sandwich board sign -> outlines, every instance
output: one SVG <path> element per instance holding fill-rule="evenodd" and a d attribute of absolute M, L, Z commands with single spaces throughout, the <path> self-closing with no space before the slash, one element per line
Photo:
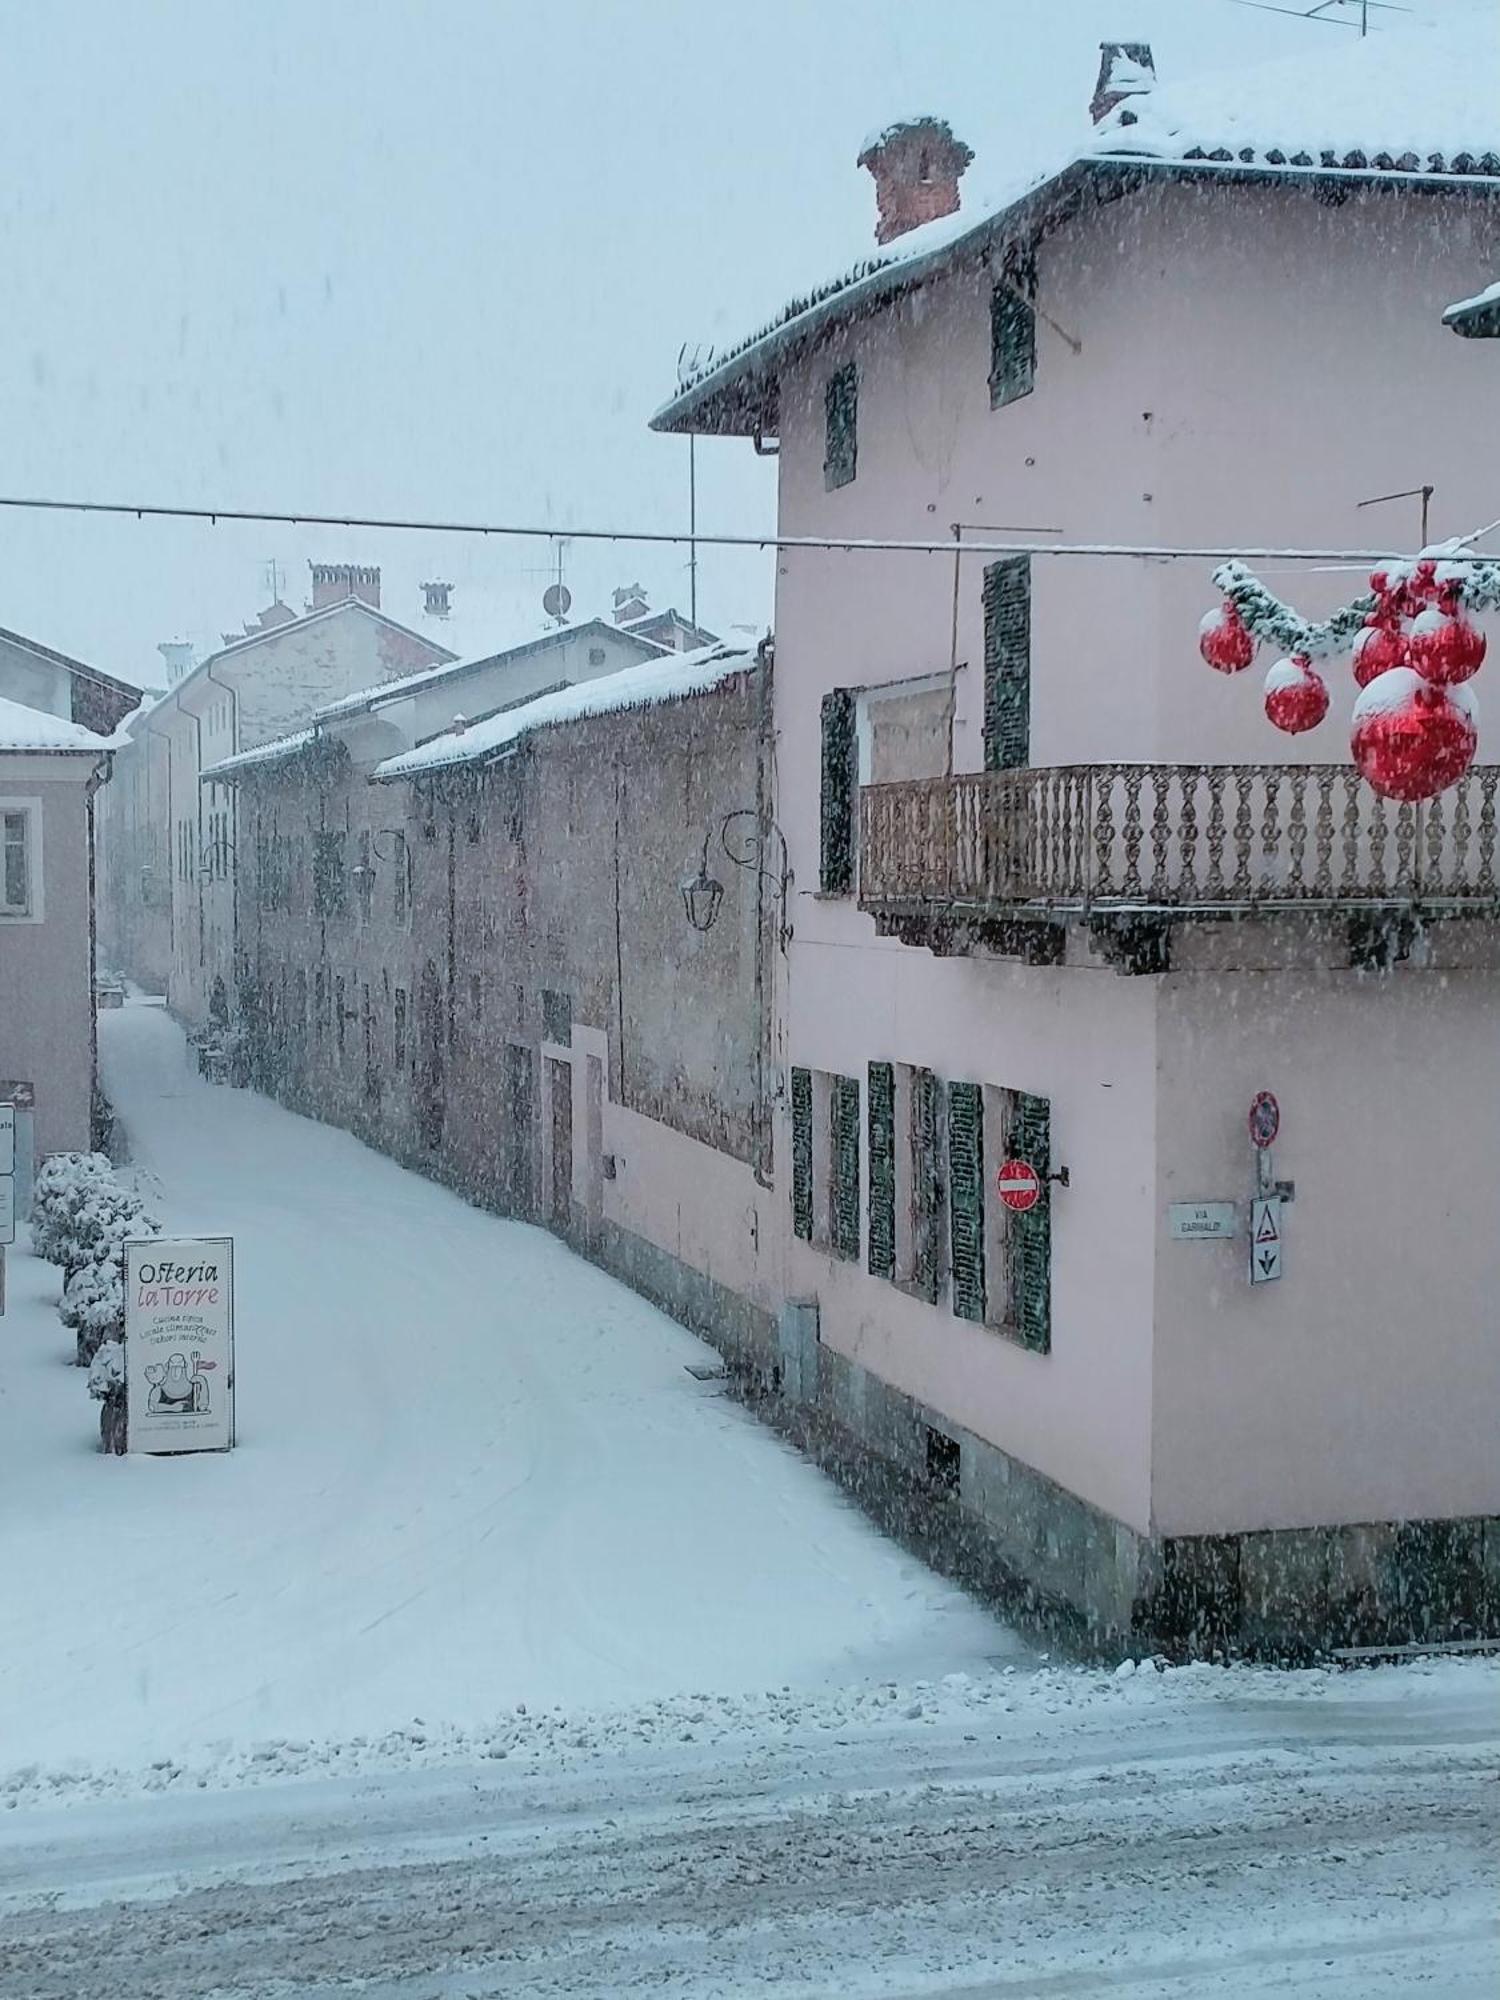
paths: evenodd
<path fill-rule="evenodd" d="M 231 1238 L 154 1239 L 131 1240 L 125 1244 L 125 1358 L 128 1451 L 157 1454 L 229 1450 L 234 1444 L 233 1314 L 233 1246 Z"/>

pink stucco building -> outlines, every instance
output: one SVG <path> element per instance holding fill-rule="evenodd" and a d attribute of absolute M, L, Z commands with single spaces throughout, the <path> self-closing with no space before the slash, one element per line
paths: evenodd
<path fill-rule="evenodd" d="M 1374 497 L 1430 486 L 1432 538 L 1474 530 L 1492 516 L 1500 383 L 1491 352 L 1445 333 L 1440 314 L 1500 248 L 1500 129 L 1490 89 L 1500 45 L 1488 29 L 1463 50 L 1413 30 L 1202 90 L 1156 82 L 1149 50 L 1108 47 L 1093 110 L 1054 174 L 989 207 L 961 201 L 968 137 L 921 119 L 866 144 L 888 247 L 701 373 L 656 416 L 656 428 L 778 441 L 782 536 L 951 545 L 952 555 L 783 547 L 776 586 L 776 791 L 799 891 L 782 993 L 786 1379 L 822 1431 L 899 1487 L 926 1491 L 967 1564 L 1106 1643 L 1133 1637 L 1193 1649 L 1453 1636 L 1500 1620 L 1500 1230 L 1500 931 L 1495 764 L 1429 808 L 1383 807 L 1347 763 L 1348 680 L 1322 729 L 1289 744 L 1263 720 L 1257 672 L 1219 683 L 1196 658 L 1196 621 L 1214 601 L 1207 557 L 1062 553 L 1097 544 L 1140 551 L 1397 548 L 1416 544 L 1418 499 L 1366 511 Z M 1245 1113 L 1257 1090 L 1279 1097 L 1282 1279 L 1251 1287 L 1246 1232 L 1256 1169 Z M 1284 561 L 1276 584 L 1314 613 L 1363 580 Z M 1038 1207 L 1016 1216 L 996 1196 L 1000 1165 L 1018 1156 L 1043 1177 Z M 1233 1203 L 1230 1238 L 1174 1236 L 1174 1204 Z M 908 198 L 883 175 L 950 180 Z"/>
<path fill-rule="evenodd" d="M 109 751 L 102 736 L 61 714 L 0 695 L 0 1100 L 16 1103 L 20 1187 L 24 1199 L 33 1160 L 53 1150 L 86 1150 L 91 1142 L 91 1104 L 94 1070 L 93 824 L 95 792 L 108 775 Z"/>

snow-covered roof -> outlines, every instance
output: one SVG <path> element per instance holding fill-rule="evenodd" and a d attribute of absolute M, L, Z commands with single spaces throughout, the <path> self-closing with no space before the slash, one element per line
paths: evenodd
<path fill-rule="evenodd" d="M 315 721 L 332 720 L 371 710 L 487 668 L 527 658 L 550 649 L 568 639 L 595 632 L 626 638 L 648 658 L 666 650 L 641 632 L 631 631 L 598 618 L 550 629 L 540 636 L 472 658 L 428 669 L 351 693 L 314 711 Z"/>
<path fill-rule="evenodd" d="M 778 365 L 829 327 L 917 287 L 965 253 L 982 251 L 996 236 L 1029 234 L 1087 179 L 1152 166 L 1168 173 L 1337 174 L 1368 178 L 1459 176 L 1500 190 L 1500 19 L 1471 17 L 1460 30 L 1405 26 L 1363 39 L 1350 38 L 1295 58 L 1133 92 L 1100 122 L 1062 140 L 1048 169 L 1021 174 L 951 215 L 921 226 L 851 263 L 835 278 L 794 298 L 758 330 L 724 354 L 712 354 L 651 418 L 653 430 L 711 430 L 742 434 L 776 425 L 775 378 Z"/>
<path fill-rule="evenodd" d="M 309 727 L 295 731 L 251 749 L 237 753 L 203 768 L 200 774 L 200 781 L 229 779 L 244 771 L 285 761 L 308 749 L 317 739 L 317 729 Z"/>
<path fill-rule="evenodd" d="M 407 752 L 392 757 L 377 765 L 372 777 L 380 781 L 407 779 L 492 757 L 537 730 L 589 717 L 666 704 L 707 692 L 751 666 L 753 653 L 745 648 L 718 643 L 687 654 L 670 653 L 614 673 L 564 687 L 464 728 L 449 731 Z"/>
<path fill-rule="evenodd" d="M 70 720 L 0 696 L 0 752 L 91 753 L 97 754 L 120 746 L 121 738 L 118 733 L 106 738 Z"/>
<path fill-rule="evenodd" d="M 1472 297 L 1457 301 L 1446 308 L 1443 314 L 1443 323 L 1459 333 L 1469 337 L 1500 337 L 1500 280 Z"/>

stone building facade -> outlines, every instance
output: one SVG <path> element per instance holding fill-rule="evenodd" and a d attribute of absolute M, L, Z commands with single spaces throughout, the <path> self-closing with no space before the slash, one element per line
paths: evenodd
<path fill-rule="evenodd" d="M 649 663 L 545 696 L 427 741 L 408 724 L 404 751 L 391 706 L 342 715 L 209 774 L 237 790 L 245 967 L 241 1016 L 253 1025 L 252 1076 L 294 1108 L 339 1124 L 483 1205 L 545 1226 L 768 1372 L 781 1284 L 770 1169 L 776 922 L 759 870 L 734 865 L 719 835 L 729 814 L 757 816 L 765 743 L 763 669 L 751 655 L 711 647 L 682 661 Z M 690 924 L 681 884 L 701 865 L 705 844 L 723 880 L 708 929 Z"/>

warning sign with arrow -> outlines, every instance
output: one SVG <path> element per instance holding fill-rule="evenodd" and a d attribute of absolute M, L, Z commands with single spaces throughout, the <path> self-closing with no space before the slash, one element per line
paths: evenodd
<path fill-rule="evenodd" d="M 1259 1284 L 1280 1280 L 1282 1274 L 1281 1202 L 1279 1198 L 1258 1198 L 1252 1201 L 1250 1235 L 1250 1283 Z"/>

